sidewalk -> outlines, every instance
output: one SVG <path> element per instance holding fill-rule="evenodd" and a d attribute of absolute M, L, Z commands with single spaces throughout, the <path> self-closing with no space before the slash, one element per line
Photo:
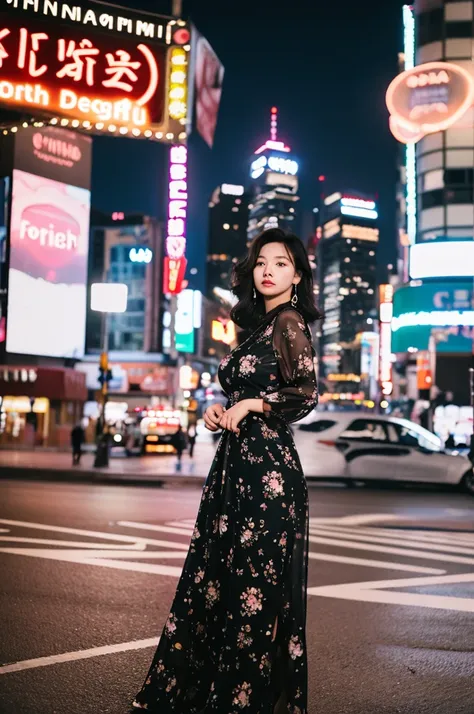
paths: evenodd
<path fill-rule="evenodd" d="M 75 482 L 82 482 L 151 485 L 162 485 L 166 483 L 185 485 L 203 485 L 208 474 L 217 445 L 210 440 L 195 444 L 193 459 L 186 450 L 182 457 L 181 470 L 177 470 L 178 461 L 176 455 L 152 455 L 141 457 L 126 457 L 122 451 L 114 449 L 111 454 L 108 468 L 93 468 L 95 454 L 89 451 L 84 452 L 79 466 L 72 466 L 72 457 L 71 453 L 37 450 L 0 450 L 0 479 L 15 478 L 38 480 L 55 480 Z"/>

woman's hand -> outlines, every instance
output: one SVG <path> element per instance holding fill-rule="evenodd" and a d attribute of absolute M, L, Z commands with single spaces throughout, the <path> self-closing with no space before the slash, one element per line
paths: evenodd
<path fill-rule="evenodd" d="M 220 426 L 219 421 L 224 412 L 222 404 L 216 402 L 216 404 L 209 406 L 206 410 L 204 414 L 204 420 L 206 428 L 212 432 L 216 432 Z"/>
<path fill-rule="evenodd" d="M 238 425 L 248 414 L 250 410 L 249 405 L 250 400 L 243 400 L 235 404 L 235 405 L 224 411 L 219 422 L 222 428 L 232 431 L 238 435 L 240 432 Z"/>

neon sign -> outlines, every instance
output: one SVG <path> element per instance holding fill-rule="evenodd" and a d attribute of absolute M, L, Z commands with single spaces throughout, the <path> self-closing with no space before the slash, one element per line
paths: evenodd
<path fill-rule="evenodd" d="M 430 62 L 406 70 L 393 80 L 386 93 L 386 102 L 390 115 L 390 128 L 396 139 L 403 143 L 415 143 L 428 134 L 445 130 L 451 126 L 465 114 L 474 101 L 474 79 L 468 71 L 460 66 L 445 62 Z"/>
<path fill-rule="evenodd" d="M 364 218 L 374 220 L 378 218 L 378 214 L 376 210 L 364 208 L 352 207 L 341 205 L 341 213 L 348 216 Z"/>
<path fill-rule="evenodd" d="M 172 293 L 177 294 L 181 292 L 187 260 L 185 258 L 186 236 L 186 224 L 188 197 L 187 186 L 187 148 L 183 146 L 172 146 L 170 152 L 169 195 L 166 247 L 167 255 L 164 266 L 164 293 Z"/>
<path fill-rule="evenodd" d="M 26 111 L 33 116 L 50 116 L 51 123 L 99 131 L 106 130 L 110 132 L 172 140 L 175 132 L 181 132 L 186 115 L 187 83 L 187 47 L 171 47 L 151 41 L 141 42 L 132 38 L 99 34 L 94 26 L 84 28 L 66 23 L 60 24 L 39 22 L 34 18 L 11 14 L 0 19 L 0 102 L 10 109 Z M 167 73 L 170 87 L 165 91 Z"/>
<path fill-rule="evenodd" d="M 388 397 L 392 392 L 393 388 L 392 377 L 392 364 L 391 360 L 392 346 L 392 331 L 393 301 L 393 287 L 389 284 L 380 285 L 379 292 L 380 299 L 379 314 L 380 327 L 379 344 L 379 378 L 382 394 Z"/>
<path fill-rule="evenodd" d="M 133 247 L 129 253 L 129 258 L 131 262 L 138 263 L 145 263 L 147 264 L 151 262 L 153 255 L 152 251 L 148 248 L 141 247 L 137 248 Z"/>
<path fill-rule="evenodd" d="M 414 244 L 410 249 L 410 259 L 409 270 L 411 278 L 418 279 L 440 277 L 474 277 L 474 241 L 470 240 L 464 241 L 448 240 Z"/>
<path fill-rule="evenodd" d="M 298 163 L 294 160 L 282 157 L 274 156 L 275 155 L 267 157 L 261 156 L 252 162 L 251 167 L 251 177 L 255 179 L 259 177 L 267 169 L 274 172 L 283 174 L 296 175 L 298 171 Z"/>

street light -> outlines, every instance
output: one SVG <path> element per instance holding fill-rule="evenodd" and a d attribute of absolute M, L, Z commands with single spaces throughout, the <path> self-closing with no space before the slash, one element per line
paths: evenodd
<path fill-rule="evenodd" d="M 93 283 L 91 287 L 91 309 L 102 313 L 101 334 L 100 374 L 101 390 L 101 412 L 100 412 L 96 454 L 94 466 L 99 467 L 108 466 L 108 444 L 105 435 L 105 414 L 108 395 L 108 384 L 112 375 L 108 363 L 108 317 L 109 313 L 122 313 L 126 311 L 127 307 L 128 285 L 120 283 Z"/>

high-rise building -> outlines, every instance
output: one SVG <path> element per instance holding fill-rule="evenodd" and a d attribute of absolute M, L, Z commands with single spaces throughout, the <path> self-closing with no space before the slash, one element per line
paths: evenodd
<path fill-rule="evenodd" d="M 263 230 L 270 227 L 278 227 L 294 232 L 297 214 L 298 190 L 298 180 L 297 175 L 299 167 L 288 145 L 277 139 L 277 108 L 272 106 L 270 139 L 257 149 L 251 157 L 250 172 L 251 183 L 247 239 L 249 243 Z"/>
<path fill-rule="evenodd" d="M 224 183 L 216 188 L 213 193 L 209 205 L 209 234 L 207 264 L 207 296 L 211 299 L 216 287 L 227 291 L 230 287 L 230 280 L 233 263 L 246 253 L 246 237 L 248 217 L 248 196 L 243 186 Z"/>
<path fill-rule="evenodd" d="M 161 267 L 162 240 L 161 227 L 155 220 L 141 215 L 125 215 L 119 211 L 108 217 L 93 210 L 91 224 L 91 235 L 89 261 L 89 282 L 105 282 L 126 283 L 128 288 L 127 312 L 109 315 L 109 347 L 110 351 L 157 352 L 162 350 L 161 339 L 162 335 L 160 313 L 163 309 L 160 289 L 162 280 Z M 89 309 L 87 323 L 86 342 L 87 352 L 100 351 L 100 314 Z"/>
<path fill-rule="evenodd" d="M 472 101 L 474 93 L 474 67 L 472 45 L 474 37 L 473 2 L 440 0 L 431 3 L 415 0 L 414 5 L 403 6 L 404 44 L 401 71 L 386 92 L 392 132 L 401 143 L 402 165 L 399 195 L 400 234 L 399 273 L 401 285 L 394 294 L 392 332 L 392 351 L 396 354 L 395 372 L 402 377 L 395 385 L 395 397 L 434 396 L 433 387 L 452 393 L 457 404 L 468 403 L 469 395 L 467 374 L 474 335 L 473 285 L 474 263 L 474 113 Z M 436 365 L 436 372 L 422 368 L 428 354 L 430 365 Z"/>
<path fill-rule="evenodd" d="M 360 384 L 360 334 L 372 330 L 375 316 L 376 300 L 376 256 L 379 234 L 377 223 L 378 214 L 375 201 L 370 198 L 336 192 L 324 199 L 322 236 L 318 246 L 318 266 L 320 278 L 320 305 L 324 314 L 321 342 L 321 376 L 330 382 L 344 382 L 349 392 L 353 382 Z"/>

